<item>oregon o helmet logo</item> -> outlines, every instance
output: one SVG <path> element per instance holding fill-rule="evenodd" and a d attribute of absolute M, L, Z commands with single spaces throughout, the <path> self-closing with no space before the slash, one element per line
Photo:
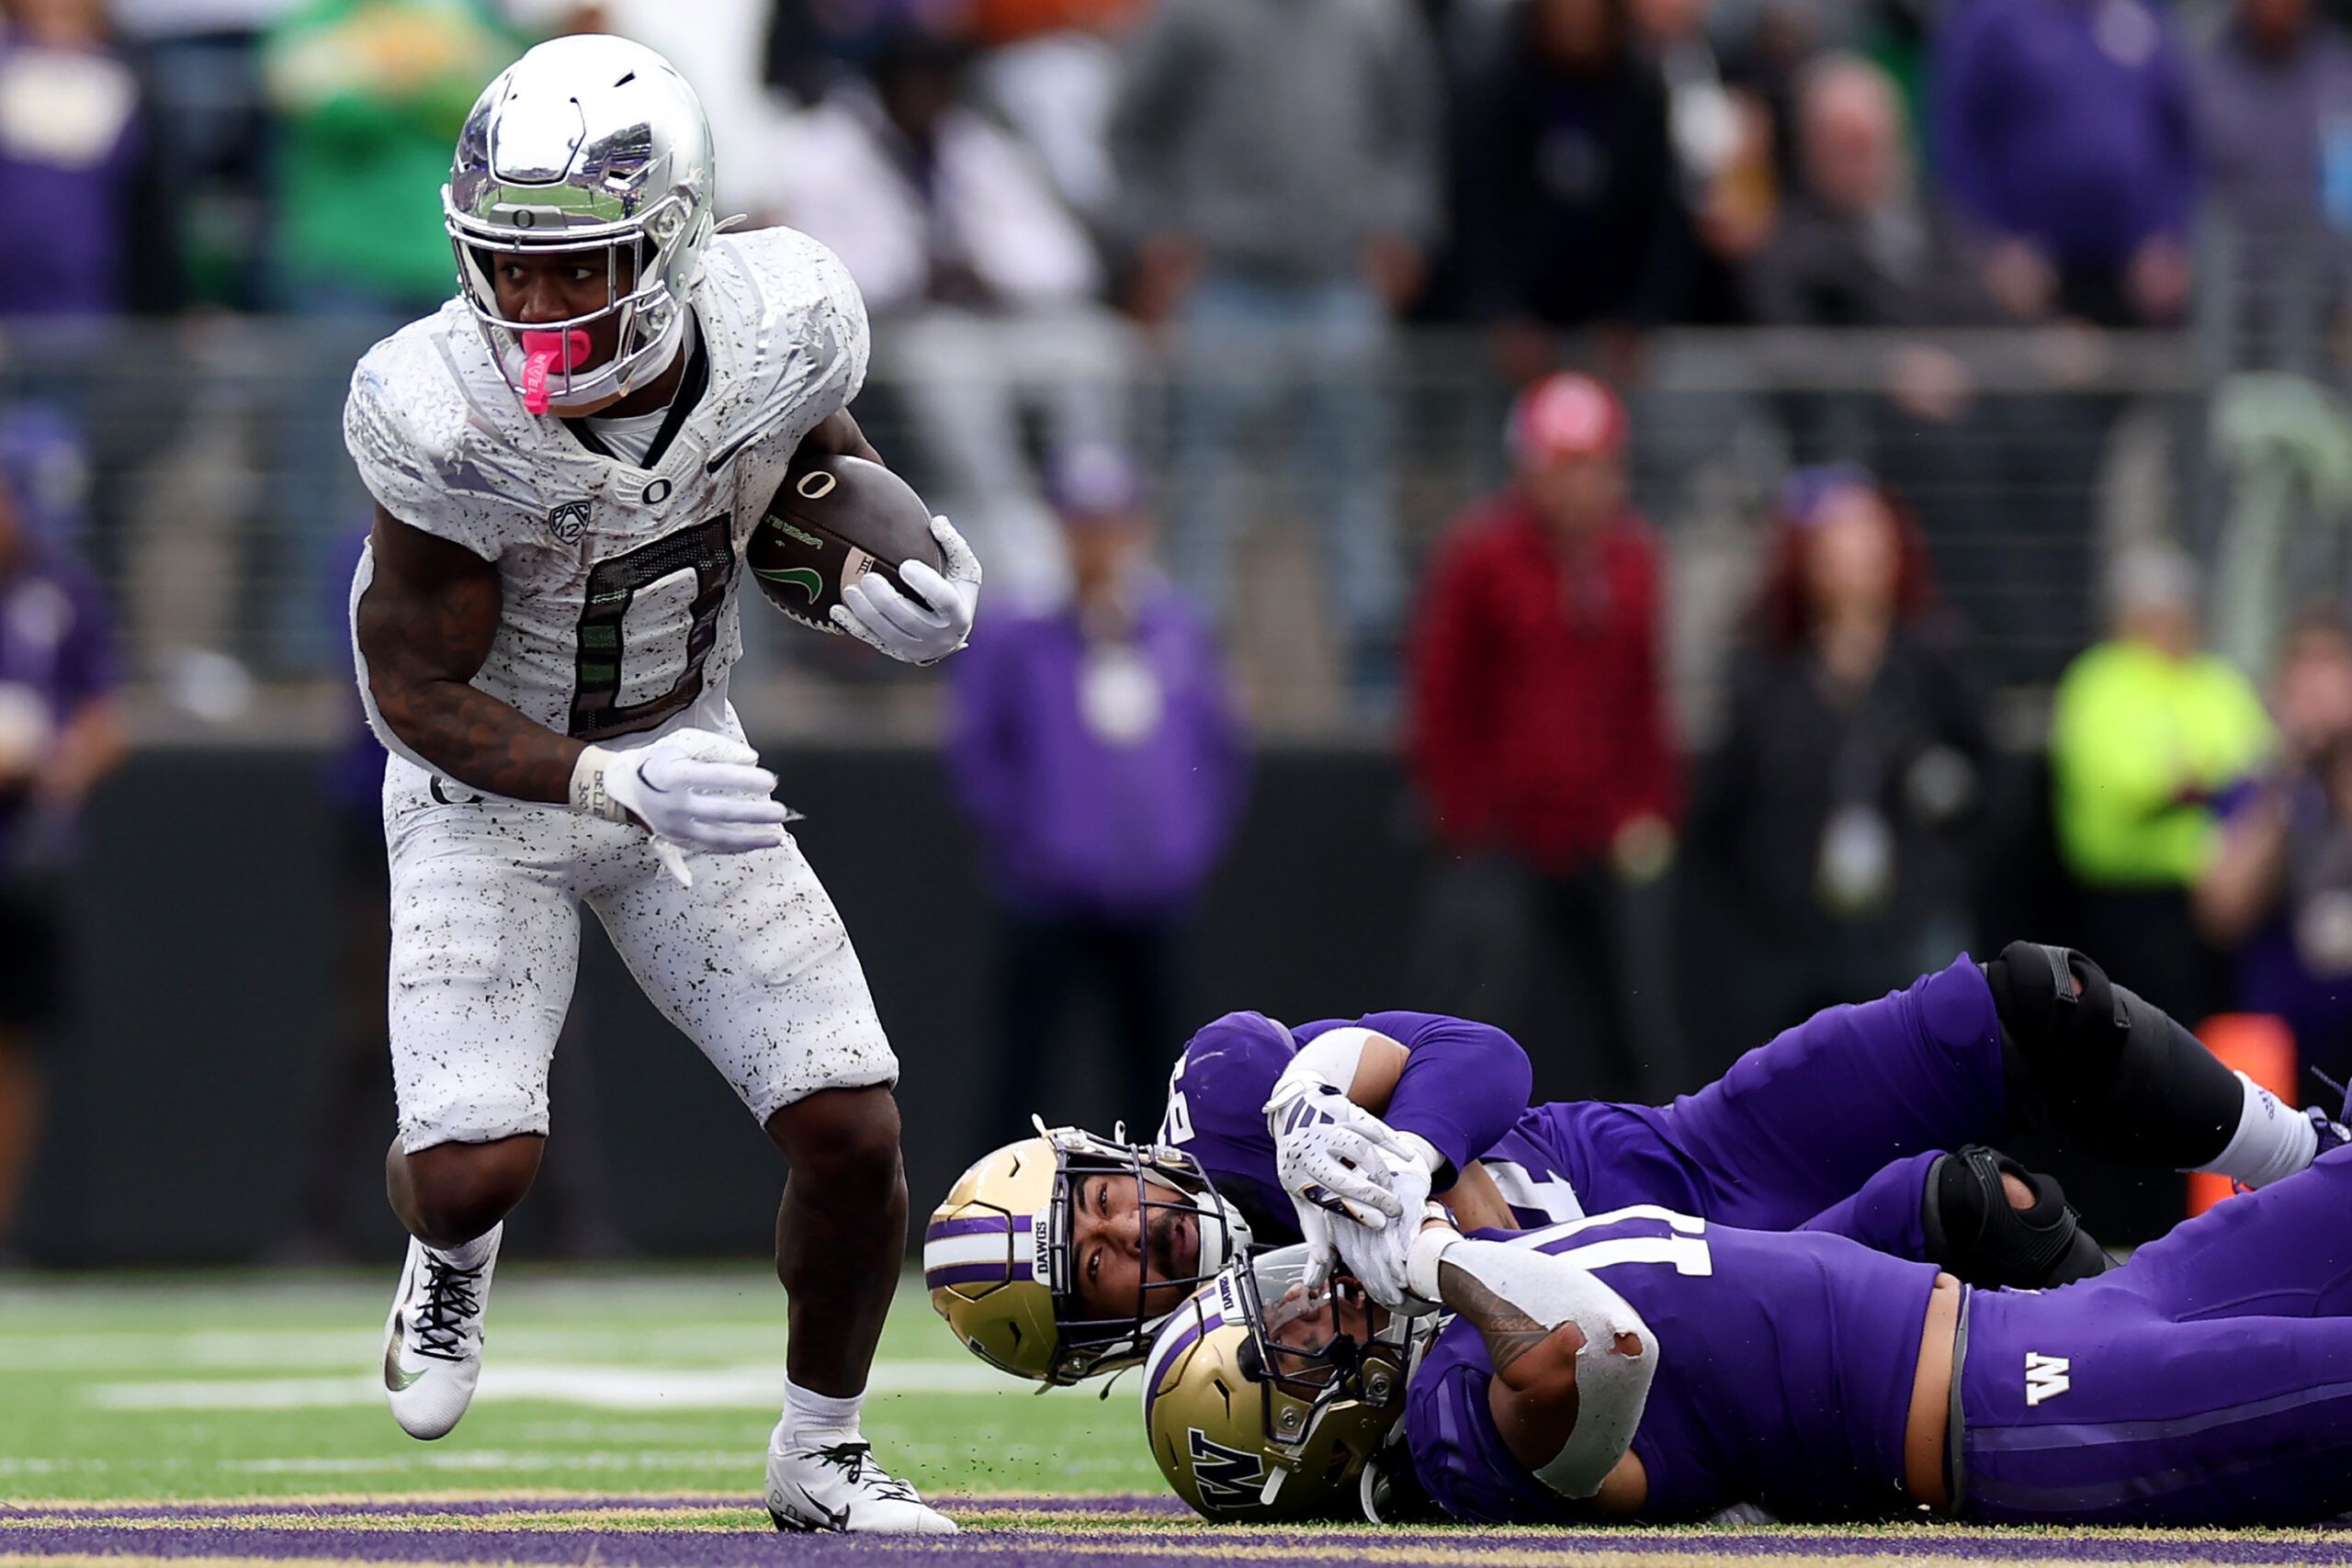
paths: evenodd
<path fill-rule="evenodd" d="M 833 474 L 821 470 L 814 470 L 803 475 L 795 487 L 797 493 L 805 499 L 813 500 L 821 499 L 837 487 L 838 479 Z"/>
<path fill-rule="evenodd" d="M 514 213 L 513 220 L 516 227 L 526 229 L 536 227 L 536 212 L 529 209 L 520 209 Z"/>
<path fill-rule="evenodd" d="M 658 478 L 648 486 L 642 495 L 642 504 L 658 505 L 668 499 L 673 488 L 671 480 L 666 478 Z"/>

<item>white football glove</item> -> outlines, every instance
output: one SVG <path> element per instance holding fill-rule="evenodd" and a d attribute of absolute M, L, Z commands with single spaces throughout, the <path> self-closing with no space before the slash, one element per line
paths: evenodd
<path fill-rule="evenodd" d="M 1310 1295 L 1319 1294 L 1326 1289 L 1335 1270 L 1338 1255 L 1332 1233 L 1335 1215 L 1318 1203 L 1303 1199 L 1293 1199 L 1296 1218 L 1306 1252 L 1306 1263 L 1300 1283 Z M 1340 1224 L 1351 1224 L 1340 1218 Z"/>
<path fill-rule="evenodd" d="M 911 558 L 900 564 L 898 575 L 916 598 L 901 592 L 886 578 L 876 572 L 843 587 L 830 617 L 847 633 L 900 661 L 920 665 L 933 663 L 964 647 L 975 618 L 983 570 L 975 553 L 944 515 L 932 518 L 932 533 L 940 545 L 946 568 L 944 575 L 925 562 Z"/>
<path fill-rule="evenodd" d="M 663 863 L 683 886 L 694 886 L 685 853 L 694 850 L 733 854 L 783 844 L 786 808 L 771 797 L 777 782 L 748 744 L 711 731 L 685 728 L 642 747 L 620 751 L 590 745 L 580 754 L 571 784 L 573 809 L 616 821 L 634 822 L 649 829 Z"/>
<path fill-rule="evenodd" d="M 1408 1289 L 1408 1265 L 1420 1218 L 1429 1199 L 1431 1175 L 1419 1159 L 1383 1154 L 1379 1156 L 1387 1173 L 1389 1193 L 1401 1204 L 1402 1215 L 1375 1229 L 1334 1215 L 1328 1227 L 1343 1272 L 1356 1279 L 1373 1301 L 1386 1308 L 1411 1315 L 1434 1310 L 1429 1303 L 1416 1301 Z"/>
<path fill-rule="evenodd" d="M 1390 1162 L 1380 1157 L 1385 1154 L 1399 1161 L 1414 1161 L 1417 1152 L 1377 1115 L 1355 1104 L 1340 1089 L 1312 1072 L 1285 1072 L 1263 1111 L 1275 1147 L 1278 1181 L 1295 1201 L 1316 1204 L 1374 1230 L 1409 1212 L 1392 1188 Z"/>

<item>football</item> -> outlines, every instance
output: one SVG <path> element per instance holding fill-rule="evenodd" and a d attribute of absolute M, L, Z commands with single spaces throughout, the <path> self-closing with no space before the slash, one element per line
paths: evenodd
<path fill-rule="evenodd" d="M 842 588 L 877 571 L 904 592 L 898 568 L 908 559 L 920 559 L 944 570 L 944 558 L 931 531 L 931 509 L 906 481 L 880 464 L 839 455 L 797 463 L 770 502 L 747 547 L 746 562 L 765 598 L 787 616 L 823 632 L 839 634 L 830 616 Z"/>

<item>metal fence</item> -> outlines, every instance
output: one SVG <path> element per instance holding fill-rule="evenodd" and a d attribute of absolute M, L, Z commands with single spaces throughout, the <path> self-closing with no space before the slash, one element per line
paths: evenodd
<path fill-rule="evenodd" d="M 2175 538 L 2208 562 L 2218 645 L 2257 663 L 2287 604 L 2346 579 L 2342 521 L 2352 505 L 2352 421 L 2333 391 L 2285 374 L 2222 374 L 2211 333 L 2119 334 L 2053 329 L 1926 337 L 1873 333 L 1673 332 L 1647 340 L 1630 386 L 1633 493 L 1669 547 L 1672 657 L 1685 731 L 1704 739 L 1718 675 L 1753 587 L 1763 525 L 1792 465 L 1834 459 L 1869 463 L 1923 525 L 1944 597 L 1972 629 L 1988 682 L 2018 692 L 2043 685 L 2095 632 L 2101 562 L 2132 539 Z M 876 370 L 856 411 L 877 445 L 975 537 L 1000 601 L 1053 592 L 1059 546 L 1035 487 L 1038 459 L 1057 439 L 1110 434 L 1143 453 L 1160 487 L 1163 556 L 1214 594 L 1257 720 L 1269 734 L 1332 734 L 1379 717 L 1346 658 L 1351 618 L 1378 606 L 1374 640 L 1401 637 L 1425 556 L 1457 510 L 1508 478 L 1500 436 L 1509 396 L 1483 337 L 1455 333 L 1396 333 L 1342 361 L 1311 340 L 1270 339 L 1239 356 L 1140 336 L 1107 317 L 877 321 Z M 345 718 L 343 592 L 368 505 L 340 445 L 340 407 L 351 364 L 389 323 L 356 319 L 211 317 L 0 334 L 0 403 L 50 405 L 78 432 L 87 461 L 55 477 L 52 513 L 113 590 L 146 734 L 314 736 Z M 749 607 L 738 700 L 770 732 L 923 732 L 931 722 L 933 686 Z M 1357 592 L 1366 530 L 1393 538 L 1394 579 L 1377 593 Z M 1230 474 L 1204 476 L 1203 452 L 1233 446 Z M 1203 516 L 1223 525 L 1224 550 L 1202 549 Z"/>

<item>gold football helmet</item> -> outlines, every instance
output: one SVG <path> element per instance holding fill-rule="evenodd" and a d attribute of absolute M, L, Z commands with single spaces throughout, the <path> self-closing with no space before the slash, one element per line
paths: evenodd
<path fill-rule="evenodd" d="M 1283 1248 L 1229 1267 L 1160 1325 L 1146 1363 L 1143 1391 L 1145 1424 L 1155 1460 L 1175 1491 L 1201 1515 L 1216 1521 L 1283 1521 L 1385 1517 L 1378 1499 L 1385 1478 L 1377 1456 L 1404 1414 L 1407 1378 L 1438 1320 L 1392 1317 L 1343 1279 L 1331 1292 L 1310 1296 L 1303 1286 L 1306 1247 Z"/>
<path fill-rule="evenodd" d="M 1247 1252 L 1250 1230 L 1238 1211 L 1219 1197 L 1197 1163 L 1179 1149 L 1112 1142 L 1073 1127 L 1047 1129 L 1039 1121 L 1036 1136 L 997 1149 L 968 1168 L 933 1213 L 924 1234 L 923 1268 L 934 1306 L 967 1347 L 989 1363 L 1016 1375 L 1062 1386 L 1141 1362 L 1159 1315 L 1146 1309 L 1145 1293 L 1172 1284 L 1188 1292 Z M 1135 1182 L 1139 1222 L 1165 1210 L 1181 1216 L 1199 1243 L 1190 1275 L 1148 1280 L 1140 1269 L 1134 1311 L 1107 1316 L 1090 1313 L 1075 1298 L 1070 1247 L 1074 1185 L 1102 1174 Z"/>

